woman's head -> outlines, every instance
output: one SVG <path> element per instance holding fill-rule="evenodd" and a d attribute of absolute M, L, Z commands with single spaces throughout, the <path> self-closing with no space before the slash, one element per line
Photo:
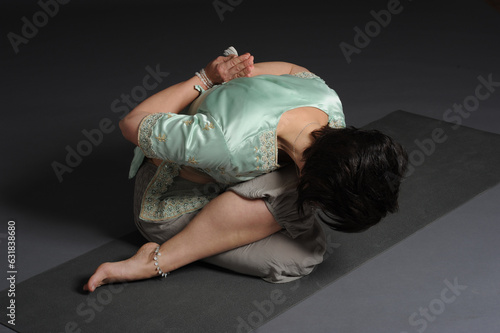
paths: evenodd
<path fill-rule="evenodd" d="M 303 154 L 305 163 L 302 169 L 298 187 L 298 207 L 302 212 L 304 204 L 310 204 L 322 210 L 319 218 L 335 230 L 346 232 L 357 232 L 362 231 L 379 222 L 386 214 L 395 212 L 398 208 L 398 201 L 399 187 L 407 168 L 407 155 L 402 146 L 394 141 L 388 136 L 376 130 L 363 130 L 352 127 L 340 129 L 330 128 L 326 126 L 312 133 L 315 141 Z"/>

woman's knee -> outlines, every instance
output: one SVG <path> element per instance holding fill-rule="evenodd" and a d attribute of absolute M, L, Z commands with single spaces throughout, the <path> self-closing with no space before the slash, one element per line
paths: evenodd
<path fill-rule="evenodd" d="M 269 282 L 278 283 L 290 282 L 310 274 L 314 269 L 318 265 L 323 261 L 323 256 L 326 250 L 324 233 L 319 230 L 312 229 L 310 235 L 301 238 L 293 239 L 280 232 L 274 234 L 261 240 L 239 248 L 205 259 L 206 262 L 240 273 L 257 276 Z"/>

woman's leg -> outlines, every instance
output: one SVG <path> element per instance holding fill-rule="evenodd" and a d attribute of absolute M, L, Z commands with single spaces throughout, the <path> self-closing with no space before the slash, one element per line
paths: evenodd
<path fill-rule="evenodd" d="M 316 266 L 323 262 L 323 258 L 326 250 L 326 236 L 320 224 L 316 221 L 311 228 L 296 238 L 292 238 L 281 232 L 277 232 L 263 239 L 244 246 L 203 259 L 203 261 L 221 267 L 243 274 L 253 276 L 259 277 L 268 282 L 275 283 L 287 283 L 301 278 L 309 274 L 314 270 Z"/>
<path fill-rule="evenodd" d="M 259 199 L 255 200 L 244 198 L 229 190 L 208 203 L 180 233 L 161 245 L 160 250 L 162 254 L 158 259 L 160 267 L 166 273 L 198 260 L 260 240 L 280 230 L 280 226 L 269 211 L 264 201 Z M 153 254 L 157 243 L 147 243 L 140 248 L 136 255 L 126 260 L 113 263 L 105 263 L 100 266 L 84 287 L 85 290 L 94 291 L 98 286 L 113 282 L 137 280 L 150 278 L 157 275 L 153 261 Z"/>

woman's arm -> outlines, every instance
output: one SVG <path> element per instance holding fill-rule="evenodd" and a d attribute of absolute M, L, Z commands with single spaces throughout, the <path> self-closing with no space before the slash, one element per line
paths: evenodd
<path fill-rule="evenodd" d="M 125 117 L 119 123 L 120 128 L 124 137 L 136 145 L 138 145 L 137 136 L 140 123 L 144 117 L 150 114 L 159 113 L 178 113 L 191 103 L 199 96 L 199 92 L 193 86 L 200 85 L 207 88 L 197 76 L 193 76 L 192 78 L 167 88 L 146 99 L 135 108 Z M 219 57 L 207 65 L 205 69 L 207 75 L 212 82 L 216 84 L 238 77 L 248 76 L 253 69 L 253 57 L 248 53 L 240 56 Z"/>
<path fill-rule="evenodd" d="M 290 74 L 294 74 L 300 72 L 309 72 L 307 69 L 301 66 L 286 62 L 281 62 L 278 61 L 274 62 L 264 62 L 255 64 L 252 72 L 250 76 L 256 76 L 266 74 L 277 75 Z"/>
<path fill-rule="evenodd" d="M 193 101 L 200 94 L 194 88 L 194 86 L 203 84 L 197 76 L 190 78 L 190 79 L 174 85 L 167 88 L 146 99 L 135 108 L 125 117 L 120 121 L 119 126 L 125 138 L 136 145 L 138 145 L 138 131 L 140 123 L 144 117 L 150 114 L 159 113 L 178 113 Z"/>

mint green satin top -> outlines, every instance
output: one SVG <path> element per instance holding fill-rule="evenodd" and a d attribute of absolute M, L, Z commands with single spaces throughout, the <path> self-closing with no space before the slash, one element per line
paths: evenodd
<path fill-rule="evenodd" d="M 341 103 L 335 91 L 328 87 L 324 81 L 312 73 L 303 72 L 292 75 L 262 75 L 250 78 L 238 78 L 214 87 L 206 91 L 201 90 L 201 94 L 191 105 L 188 114 L 161 113 L 151 114 L 143 119 L 139 128 L 139 145 L 136 149 L 129 176 L 134 177 L 145 156 L 192 167 L 207 174 L 220 183 L 232 184 L 252 179 L 260 175 L 274 170 L 279 167 L 278 162 L 276 129 L 281 116 L 286 111 L 300 107 L 315 107 L 325 112 L 328 116 L 330 127 L 345 128 L 345 122 Z"/>

